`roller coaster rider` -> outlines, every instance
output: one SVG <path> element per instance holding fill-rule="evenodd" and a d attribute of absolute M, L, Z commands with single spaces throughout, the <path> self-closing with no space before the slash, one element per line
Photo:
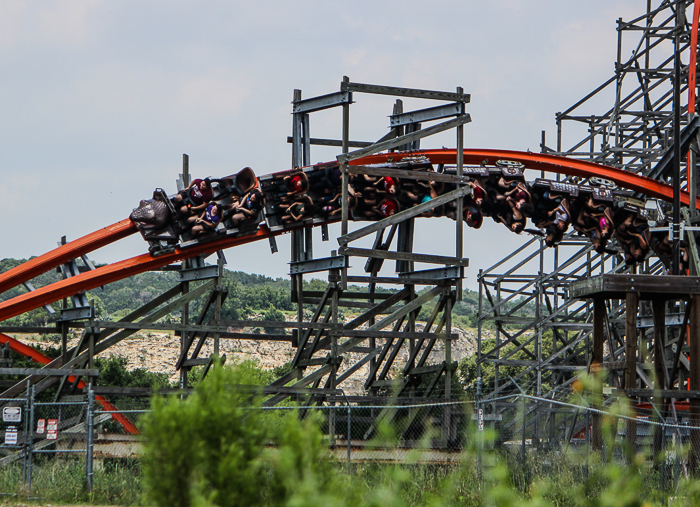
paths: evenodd
<path fill-rule="evenodd" d="M 321 193 L 332 193 L 342 185 L 342 172 L 337 164 L 331 166 L 319 168 L 308 174 L 309 186 L 310 191 Z"/>
<path fill-rule="evenodd" d="M 625 259 L 625 262 L 630 265 L 643 261 L 650 249 L 650 233 L 648 224 L 645 220 L 638 218 L 636 213 L 628 212 L 622 221 L 616 228 L 615 235 L 618 240 L 623 247 Z"/>
<path fill-rule="evenodd" d="M 516 234 L 520 234 L 524 230 L 526 223 L 526 217 L 523 211 L 517 207 L 516 202 L 510 199 L 507 202 L 511 209 L 505 216 L 499 214 L 498 217 L 503 224 Z"/>
<path fill-rule="evenodd" d="M 569 209 L 568 199 L 562 197 L 557 207 L 548 213 L 549 220 L 543 223 L 538 224 L 539 227 L 546 229 L 545 243 L 548 248 L 556 245 L 562 240 L 565 233 L 568 228 L 571 221 L 571 215 Z"/>
<path fill-rule="evenodd" d="M 327 216 L 334 216 L 342 211 L 342 193 L 338 193 L 334 196 L 321 196 L 315 203 L 323 214 Z M 348 194 L 348 210 L 351 211 L 357 207 L 357 199 L 354 195 Z"/>
<path fill-rule="evenodd" d="M 483 216 L 481 212 L 477 207 L 472 204 L 467 204 L 464 208 L 463 212 L 464 216 L 464 220 L 469 228 L 479 229 L 483 223 Z"/>
<path fill-rule="evenodd" d="M 211 202 L 199 216 L 191 216 L 186 222 L 192 227 L 190 233 L 195 237 L 201 234 L 214 232 L 218 224 L 222 218 L 222 209 L 220 204 L 216 202 Z"/>
<path fill-rule="evenodd" d="M 312 199 L 307 195 L 305 195 L 295 202 L 289 205 L 280 205 L 279 209 L 284 211 L 287 213 L 280 219 L 285 223 L 289 223 L 298 222 L 308 217 L 309 218 L 313 216 L 317 209 L 317 207 L 313 204 Z"/>
<path fill-rule="evenodd" d="M 472 201 L 480 210 L 484 202 L 486 195 L 486 191 L 482 184 L 477 180 L 468 181 L 468 185 L 472 188 Z"/>
<path fill-rule="evenodd" d="M 309 180 L 306 174 L 302 170 L 297 170 L 292 173 L 283 177 L 281 180 L 277 180 L 273 184 L 279 193 L 278 196 L 282 202 L 288 202 L 307 193 L 309 189 Z"/>
<path fill-rule="evenodd" d="M 210 178 L 196 179 L 192 181 L 188 187 L 178 193 L 172 200 L 176 206 L 182 202 L 183 206 L 179 208 L 180 213 L 186 216 L 191 214 L 195 214 L 201 210 L 204 210 L 213 197 L 213 191 Z"/>
<path fill-rule="evenodd" d="M 509 203 L 512 202 L 515 206 L 516 209 L 521 210 L 527 215 L 531 215 L 534 211 L 534 207 L 532 205 L 532 196 L 525 182 L 518 182 L 516 186 L 507 192 L 505 193 L 506 199 Z"/>
<path fill-rule="evenodd" d="M 261 210 L 263 205 L 263 200 L 262 193 L 257 188 L 249 192 L 238 201 L 231 204 L 225 213 L 224 218 L 228 218 L 230 216 L 233 226 L 236 227 L 242 222 L 256 218 Z"/>
<path fill-rule="evenodd" d="M 390 217 L 400 210 L 400 204 L 394 199 L 389 197 L 383 199 L 377 204 L 370 209 L 364 211 L 365 217 L 369 219 L 381 219 Z"/>
<path fill-rule="evenodd" d="M 393 196 L 397 194 L 397 183 L 395 179 L 396 178 L 388 177 L 383 177 L 374 183 L 374 186 L 378 188 L 381 191 Z"/>

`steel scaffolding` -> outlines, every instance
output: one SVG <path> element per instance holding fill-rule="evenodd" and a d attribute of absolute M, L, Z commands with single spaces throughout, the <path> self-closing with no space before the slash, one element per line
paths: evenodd
<path fill-rule="evenodd" d="M 478 363 L 477 375 L 486 383 L 483 401 L 521 390 L 551 399 L 567 397 L 577 370 L 591 370 L 594 318 L 592 301 L 571 299 L 568 292 L 572 283 L 605 273 L 665 274 L 667 268 L 655 257 L 634 268 L 625 265 L 621 256 L 613 253 L 596 253 L 587 241 L 571 233 L 555 249 L 545 249 L 541 239 L 535 238 L 479 274 Z M 556 148 L 549 147 L 542 131 L 541 152 L 591 161 L 621 168 L 670 183 L 672 179 L 674 99 L 674 42 L 681 59 L 679 87 L 681 95 L 696 103 L 694 88 L 689 90 L 689 63 L 698 39 L 692 37 L 692 0 L 648 2 L 645 13 L 630 21 L 617 20 L 617 56 L 614 75 L 564 111 L 556 114 Z M 677 371 L 676 378 L 665 376 L 664 389 L 686 389 L 690 368 L 682 338 L 687 319 L 687 302 L 680 293 L 678 299 L 655 307 L 650 301 L 640 302 L 636 327 L 640 346 L 634 359 L 637 374 L 634 385 L 625 385 L 623 373 L 626 362 L 625 299 L 606 299 L 604 325 L 606 338 L 603 358 L 612 388 L 657 388 L 664 383 L 657 378 L 664 369 Z M 682 129 L 679 144 L 683 153 L 690 151 L 687 159 L 681 157 L 681 185 L 691 191 L 691 203 L 697 194 L 697 170 L 688 172 L 687 167 L 696 168 L 695 155 L 698 151 L 698 119 L 686 104 L 680 107 Z M 697 257 L 693 231 L 685 231 L 692 252 L 691 273 L 697 273 Z M 685 226 L 695 225 L 695 209 L 684 210 Z M 633 398 L 637 403 L 651 399 L 650 392 L 641 393 Z M 611 106 L 601 113 L 597 105 L 606 100 Z M 612 186 L 608 181 L 588 181 L 589 184 Z"/>

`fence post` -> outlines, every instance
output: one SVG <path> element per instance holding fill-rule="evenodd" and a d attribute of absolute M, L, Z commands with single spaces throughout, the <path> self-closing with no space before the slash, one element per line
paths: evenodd
<path fill-rule="evenodd" d="M 661 449 L 660 451 L 661 459 L 661 485 L 662 501 L 662 505 L 666 505 L 665 494 L 665 485 L 666 465 L 665 440 L 666 434 L 665 425 L 665 421 L 662 421 Z M 670 402 L 673 403 L 674 399 Z"/>
<path fill-rule="evenodd" d="M 347 405 L 347 462 L 348 474 L 352 473 L 351 472 L 351 407 L 349 403 Z"/>
<path fill-rule="evenodd" d="M 30 408 L 29 406 L 30 384 L 27 380 L 27 390 L 24 409 L 23 418 L 25 423 L 24 438 L 24 449 L 22 463 L 23 467 L 22 472 L 22 483 L 26 486 L 27 478 L 27 458 L 29 446 L 29 440 L 30 436 L 29 431 L 30 426 L 29 419 L 30 414 L 29 413 Z"/>
<path fill-rule="evenodd" d="M 88 386 L 88 402 L 86 418 L 87 444 L 86 442 L 86 484 L 88 493 L 92 493 L 93 487 L 93 462 L 94 444 L 93 440 L 94 430 L 94 392 L 92 388 L 92 382 L 90 382 Z"/>
<path fill-rule="evenodd" d="M 30 437 L 28 441 L 27 462 L 27 472 L 26 479 L 27 495 L 31 494 L 33 467 L 33 433 L 35 414 L 35 389 L 32 385 L 30 390 L 28 388 L 29 416 L 29 425 Z"/>
<path fill-rule="evenodd" d="M 522 434 L 522 463 L 525 467 L 526 457 L 526 412 L 527 414 L 526 399 L 524 395 L 522 396 L 523 406 L 523 411 Z"/>
<path fill-rule="evenodd" d="M 586 414 L 585 438 L 586 446 L 586 456 L 585 475 L 585 479 L 588 480 L 589 476 L 589 464 L 591 445 L 591 437 L 590 412 L 588 408 L 585 408 Z"/>
<path fill-rule="evenodd" d="M 482 391 L 483 385 L 482 377 L 478 376 L 476 380 L 476 400 L 477 428 L 476 435 L 478 440 L 477 443 L 477 471 L 479 484 L 483 477 L 482 463 L 483 443 L 483 420 Z M 495 410 L 491 411 L 495 414 Z"/>

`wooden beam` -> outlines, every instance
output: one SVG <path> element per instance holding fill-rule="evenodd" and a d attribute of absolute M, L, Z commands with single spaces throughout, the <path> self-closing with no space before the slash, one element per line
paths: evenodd
<path fill-rule="evenodd" d="M 598 369 L 602 367 L 604 348 L 604 329 L 606 308 L 605 301 L 602 297 L 596 297 L 593 302 L 594 310 L 593 341 L 591 353 L 591 372 L 595 373 Z M 602 418 L 598 412 L 592 414 L 592 436 L 591 443 L 593 448 L 597 450 L 602 450 L 603 441 L 602 440 Z M 596 393 L 593 394 L 596 399 L 602 399 L 602 384 Z M 598 409 L 603 407 L 594 407 Z"/>
<path fill-rule="evenodd" d="M 0 326 L 0 333 L 30 334 L 46 334 L 59 333 L 60 329 L 55 326 L 26 326 L 28 327 L 20 326 Z"/>
<path fill-rule="evenodd" d="M 353 276 L 349 275 L 346 280 L 351 283 L 357 283 L 397 285 L 405 285 L 410 282 L 413 285 L 435 285 L 437 279 L 433 278 L 420 278 L 388 277 L 366 276 Z M 334 278 L 330 277 L 332 281 L 339 281 Z"/>
<path fill-rule="evenodd" d="M 342 373 L 336 380 L 336 385 L 340 384 L 363 366 L 377 355 L 382 349 L 382 347 L 376 347 L 363 358 L 355 364 Z"/>
<path fill-rule="evenodd" d="M 338 147 L 342 147 L 343 141 L 341 140 L 330 139 L 314 138 L 310 138 L 309 141 L 311 145 L 332 146 Z M 375 142 L 352 141 L 348 141 L 348 146 L 355 148 L 364 148 L 370 146 Z M 293 143 L 293 137 L 287 137 L 287 143 Z"/>
<path fill-rule="evenodd" d="M 338 244 L 343 245 L 374 233 L 387 227 L 404 221 L 417 216 L 433 208 L 454 200 L 461 198 L 472 193 L 471 187 L 466 186 L 454 190 L 423 203 L 413 206 L 393 215 L 378 221 L 338 238 Z"/>
<path fill-rule="evenodd" d="M 609 299 L 625 299 L 627 292 L 638 292 L 640 300 L 664 299 L 668 300 L 689 299 L 690 294 L 700 294 L 700 277 L 694 276 L 675 276 L 628 274 L 605 274 L 574 281 L 570 284 L 568 292 L 570 298 L 581 299 L 586 299 L 600 296 Z"/>
<path fill-rule="evenodd" d="M 33 368 L 0 368 L 0 375 L 23 375 L 52 376 L 56 377 L 69 376 L 86 376 L 95 377 L 99 376 L 99 369 L 75 369 L 67 368 L 55 369 Z"/>
<path fill-rule="evenodd" d="M 316 323 L 321 315 L 331 293 L 335 292 L 335 288 L 329 284 L 326 288 L 322 295 L 320 302 L 319 302 L 312 318 L 312 322 Z M 292 367 L 296 367 L 306 346 L 308 340 L 313 330 L 309 329 L 304 331 L 303 335 L 300 337 L 296 353 L 292 361 Z M 328 321 L 328 318 L 325 318 L 324 323 Z"/>
<path fill-rule="evenodd" d="M 338 163 L 345 164 L 352 160 L 401 146 L 422 138 L 442 132 L 456 127 L 471 122 L 471 116 L 467 113 L 454 119 L 433 126 L 426 129 L 419 130 L 390 140 L 376 143 L 374 145 L 345 154 L 337 155 Z"/>
<path fill-rule="evenodd" d="M 689 328 L 690 355 L 689 359 L 690 367 L 688 380 L 690 391 L 696 391 L 700 390 L 700 295 L 694 294 L 690 303 L 692 305 Z M 700 472 L 700 430 L 696 429 L 690 429 L 690 436 L 691 447 L 690 458 L 691 471 L 696 475 Z M 700 399 L 690 399 L 690 425 L 696 427 L 700 426 Z"/>
<path fill-rule="evenodd" d="M 419 331 L 415 332 L 389 332 L 370 330 L 356 330 L 354 331 L 341 331 L 337 332 L 340 337 L 359 337 L 387 339 L 393 338 L 416 339 L 424 339 L 447 340 L 449 341 L 458 339 L 459 335 L 456 333 L 446 334 L 448 333 L 428 333 Z"/>
<path fill-rule="evenodd" d="M 339 251 L 342 255 L 399 260 L 412 262 L 427 263 L 468 267 L 470 259 L 442 256 L 410 253 L 406 252 L 397 252 L 345 247 L 341 247 Z M 402 283 L 406 283 L 405 279 Z"/>
<path fill-rule="evenodd" d="M 666 301 L 654 300 L 652 303 L 654 318 L 654 341 L 653 345 L 654 349 L 654 389 L 660 391 L 665 389 L 665 372 L 666 370 L 664 348 L 665 350 L 665 333 Z M 654 429 L 652 453 L 655 456 L 662 451 L 662 439 L 661 428 L 657 426 Z M 655 413 L 653 419 L 660 423 L 660 414 L 664 414 L 664 406 L 663 399 L 658 396 L 654 396 L 653 401 L 655 408 Z"/>
<path fill-rule="evenodd" d="M 635 397 L 649 398 L 656 397 L 672 399 L 685 399 L 694 400 L 692 399 L 700 400 L 700 391 L 672 390 L 641 389 L 635 389 L 627 389 L 621 390 L 621 394 L 625 394 L 631 397 Z"/>
<path fill-rule="evenodd" d="M 351 165 L 347 167 L 350 174 L 364 174 L 380 176 L 386 176 L 404 179 L 441 182 L 460 184 L 467 184 L 469 181 L 469 177 L 446 173 L 438 173 L 433 171 L 413 170 L 406 170 L 390 168 L 367 166 Z"/>
<path fill-rule="evenodd" d="M 351 330 L 369 321 L 376 316 L 390 308 L 400 301 L 406 298 L 410 293 L 409 289 L 403 289 L 377 305 L 372 309 L 360 315 L 343 326 L 343 330 Z"/>
<path fill-rule="evenodd" d="M 346 91 L 375 94 L 428 99 L 437 100 L 453 101 L 466 103 L 470 103 L 470 94 L 429 90 L 417 89 L 378 85 L 349 82 L 341 82 L 340 91 Z"/>
<path fill-rule="evenodd" d="M 325 365 L 307 376 L 298 381 L 291 386 L 297 388 L 304 387 L 320 379 L 332 370 L 332 365 Z M 289 394 L 280 393 L 270 398 L 263 403 L 264 406 L 273 406 L 287 398 Z"/>

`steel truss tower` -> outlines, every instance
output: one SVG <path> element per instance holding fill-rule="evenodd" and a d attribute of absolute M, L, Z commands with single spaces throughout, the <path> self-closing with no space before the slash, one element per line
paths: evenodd
<path fill-rule="evenodd" d="M 596 253 L 587 242 L 572 233 L 555 249 L 545 249 L 542 240 L 534 238 L 491 267 L 479 272 L 480 291 L 478 347 L 478 374 L 484 378 L 484 402 L 506 393 L 526 392 L 553 399 L 568 397 L 576 370 L 591 370 L 594 320 L 593 301 L 570 298 L 569 289 L 572 283 L 607 273 L 664 274 L 667 268 L 654 256 L 635 268 L 626 267 L 620 255 Z M 698 40 L 692 37 L 693 1 L 648 0 L 645 13 L 630 21 L 617 20 L 617 56 L 614 75 L 569 108 L 556 114 L 556 147 L 549 146 L 542 131 L 541 152 L 587 160 L 621 168 L 671 183 L 673 147 L 674 41 L 677 33 L 681 63 L 679 88 L 682 96 L 680 146 L 683 153 L 681 171 L 681 186 L 691 191 L 691 203 L 697 194 L 697 174 L 695 155 L 698 151 L 698 119 L 693 113 L 697 94 L 692 93 L 690 114 L 685 97 L 689 96 L 689 62 Z M 659 304 L 648 301 L 639 302 L 639 310 L 626 311 L 625 299 L 606 299 L 603 323 L 605 339 L 603 365 L 608 371 L 608 379 L 612 388 L 640 389 L 634 401 L 650 400 L 650 389 L 688 389 L 689 367 L 684 329 L 688 322 L 689 306 L 680 293 L 678 299 Z M 636 378 L 625 379 L 625 343 L 638 341 L 640 347 L 635 350 Z M 691 252 L 691 273 L 698 273 L 698 258 L 693 231 L 685 231 Z M 636 341 L 624 323 L 633 312 L 636 323 Z M 695 209 L 684 209 L 685 226 L 695 225 Z M 598 104 L 607 102 L 611 105 L 601 113 Z M 573 434 L 575 422 L 569 421 L 568 435 Z M 664 416 L 680 418 L 673 410 Z M 605 180 L 587 183 L 609 185 Z M 547 422 L 540 421 L 543 433 Z M 583 183 L 573 178 L 567 181 Z"/>

